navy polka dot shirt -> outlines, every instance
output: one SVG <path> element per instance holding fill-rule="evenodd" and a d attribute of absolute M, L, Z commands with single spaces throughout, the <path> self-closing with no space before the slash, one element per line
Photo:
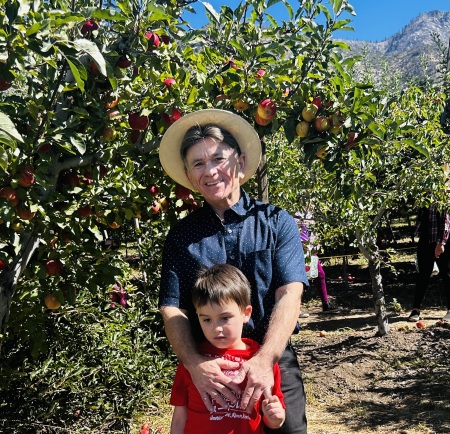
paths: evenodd
<path fill-rule="evenodd" d="M 308 284 L 305 269 L 303 250 L 297 226 L 292 216 L 286 211 L 272 205 L 252 200 L 242 188 L 239 202 L 225 212 L 223 223 L 207 203 L 177 223 L 169 232 L 164 247 L 162 273 L 159 300 L 159 306 L 174 306 L 188 311 L 194 336 L 198 342 L 204 339 L 191 299 L 191 289 L 202 266 L 210 267 L 215 264 L 228 263 L 237 267 L 245 274 L 251 285 L 251 303 L 253 308 L 251 320 L 244 329 L 243 336 L 262 342 L 269 323 L 270 317 L 275 301 L 275 291 L 279 287 L 292 282 L 302 282 Z"/>

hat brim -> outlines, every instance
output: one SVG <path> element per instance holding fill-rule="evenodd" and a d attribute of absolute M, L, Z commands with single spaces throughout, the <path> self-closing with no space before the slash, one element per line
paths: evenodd
<path fill-rule="evenodd" d="M 186 175 L 184 163 L 181 156 L 180 147 L 186 133 L 193 125 L 200 125 L 213 124 L 230 132 L 236 140 L 239 145 L 242 154 L 245 155 L 244 176 L 240 180 L 241 185 L 248 181 L 254 174 L 259 166 L 261 155 L 261 142 L 255 129 L 243 118 L 229 111 L 217 109 L 205 109 L 190 113 L 180 118 L 170 126 L 164 135 L 160 144 L 159 155 L 161 164 L 165 172 L 176 182 L 194 191 L 193 186 Z"/>

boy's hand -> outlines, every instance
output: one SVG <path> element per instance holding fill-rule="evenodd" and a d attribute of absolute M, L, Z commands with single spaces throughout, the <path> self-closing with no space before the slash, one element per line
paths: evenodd
<path fill-rule="evenodd" d="M 274 395 L 267 398 L 262 401 L 262 408 L 264 416 L 264 423 L 270 428 L 276 429 L 282 426 L 285 420 L 285 410 L 282 405 L 279 399 L 276 395 Z"/>

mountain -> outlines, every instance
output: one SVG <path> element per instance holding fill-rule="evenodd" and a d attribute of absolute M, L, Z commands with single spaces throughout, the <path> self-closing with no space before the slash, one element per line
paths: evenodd
<path fill-rule="evenodd" d="M 355 40 L 340 39 L 348 44 L 352 50 L 345 55 L 364 55 L 364 61 L 359 64 L 355 71 L 357 76 L 369 70 L 376 82 L 380 80 L 385 62 L 390 75 L 397 74 L 402 82 L 415 78 L 421 80 L 425 75 L 434 79 L 438 78 L 436 67 L 442 62 L 442 58 L 447 59 L 450 35 L 450 12 L 436 11 L 422 13 L 402 29 L 391 37 L 379 42 L 371 42 Z"/>

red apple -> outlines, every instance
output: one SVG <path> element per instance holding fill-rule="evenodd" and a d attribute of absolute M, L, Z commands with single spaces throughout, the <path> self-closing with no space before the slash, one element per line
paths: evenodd
<path fill-rule="evenodd" d="M 144 37 L 148 40 L 147 51 L 152 51 L 159 47 L 160 43 L 160 39 L 158 35 L 155 33 L 151 31 L 149 31 L 144 34 Z"/>
<path fill-rule="evenodd" d="M 36 213 L 31 211 L 29 208 L 22 207 L 18 207 L 16 210 L 16 215 L 23 220 L 25 220 L 29 221 L 33 219 Z"/>
<path fill-rule="evenodd" d="M 116 63 L 116 67 L 117 66 L 120 68 L 127 68 L 131 66 L 133 64 L 127 55 L 124 55 L 120 57 Z"/>
<path fill-rule="evenodd" d="M 302 117 L 305 121 L 310 122 L 316 117 L 316 115 L 318 108 L 316 105 L 312 104 L 307 104 L 302 110 Z"/>
<path fill-rule="evenodd" d="M 276 106 L 275 102 L 270 99 L 266 99 L 264 100 L 258 104 L 257 111 L 258 116 L 262 119 L 269 120 L 270 120 L 275 116 L 276 112 Z"/>
<path fill-rule="evenodd" d="M 318 96 L 316 97 L 312 100 L 312 104 L 313 104 L 319 109 L 321 107 L 322 103 L 321 97 Z"/>
<path fill-rule="evenodd" d="M 302 120 L 296 125 L 296 129 L 295 130 L 298 137 L 303 138 L 308 136 L 310 127 L 310 123 Z"/>
<path fill-rule="evenodd" d="M 314 128 L 317 132 L 321 133 L 326 131 L 329 129 L 330 125 L 328 119 L 328 117 L 324 116 L 318 116 L 314 121 Z"/>
<path fill-rule="evenodd" d="M 130 127 L 134 130 L 140 130 L 140 131 L 144 130 L 148 127 L 149 123 L 149 117 L 145 115 L 141 115 L 140 113 L 136 112 L 132 112 L 131 114 L 130 112 L 128 119 Z"/>
<path fill-rule="evenodd" d="M 154 202 L 152 205 L 152 210 L 153 214 L 158 214 L 158 213 L 160 209 L 160 204 L 158 202 Z"/>
<path fill-rule="evenodd" d="M 85 205 L 85 206 L 78 208 L 76 212 L 81 216 L 85 218 L 89 217 L 92 213 L 92 210 L 90 206 L 89 205 Z"/>
<path fill-rule="evenodd" d="M 11 187 L 2 187 L 4 188 L 0 188 L 0 198 L 4 198 L 8 200 L 12 206 L 17 206 L 20 201 L 20 199 L 15 189 Z"/>
<path fill-rule="evenodd" d="M 160 190 L 158 186 L 154 184 L 152 184 L 148 186 L 147 189 L 153 196 L 158 195 L 160 192 Z"/>
<path fill-rule="evenodd" d="M 81 32 L 84 36 L 93 31 L 98 29 L 99 27 L 97 22 L 93 20 L 87 20 L 89 21 L 85 21 L 81 29 Z"/>
<path fill-rule="evenodd" d="M 341 117 L 337 114 L 333 114 L 328 117 L 330 127 L 328 131 L 332 134 L 337 135 L 341 133 L 342 131 L 342 124 Z"/>
<path fill-rule="evenodd" d="M 249 108 L 249 104 L 240 99 L 234 103 L 234 108 L 238 111 L 244 111 L 248 109 Z"/>
<path fill-rule="evenodd" d="M 259 125 L 264 126 L 268 125 L 273 120 L 269 119 L 265 119 L 261 118 L 259 114 L 257 113 L 255 113 L 254 118 L 255 118 L 255 122 Z"/>
<path fill-rule="evenodd" d="M 266 71 L 262 69 L 261 69 L 257 71 L 256 78 L 259 79 L 260 79 L 265 75 Z"/>
<path fill-rule="evenodd" d="M 178 199 L 180 199 L 184 201 L 191 200 L 191 202 L 194 198 L 191 190 L 179 184 L 177 184 L 174 191 L 177 198 Z"/>
<path fill-rule="evenodd" d="M 347 139 L 347 142 L 345 146 L 345 149 L 349 150 L 350 149 L 358 145 L 356 141 L 358 137 L 359 134 L 356 132 L 349 132 Z"/>
<path fill-rule="evenodd" d="M 176 83 L 176 80 L 174 78 L 170 77 L 164 80 L 164 84 L 169 88 L 173 85 L 177 84 Z"/>
<path fill-rule="evenodd" d="M 12 86 L 12 82 L 6 81 L 2 79 L 0 79 L 0 91 L 5 91 L 7 90 Z"/>
<path fill-rule="evenodd" d="M 33 166 L 29 165 L 28 165 L 24 167 L 20 173 L 20 175 L 18 181 L 20 185 L 24 187 L 28 187 L 32 185 L 33 184 L 35 180 L 34 175 L 35 170 Z"/>
<path fill-rule="evenodd" d="M 170 42 L 170 37 L 168 35 L 164 34 L 160 36 L 161 41 L 165 44 L 169 44 Z"/>
<path fill-rule="evenodd" d="M 78 174 L 74 172 L 69 172 L 65 174 L 65 177 L 68 181 L 71 187 L 75 187 L 78 185 L 79 185 L 80 180 Z"/>
<path fill-rule="evenodd" d="M 45 154 L 49 152 L 52 148 L 51 144 L 49 143 L 45 143 L 39 147 L 38 152 L 40 154 Z"/>
<path fill-rule="evenodd" d="M 47 275 L 52 276 L 59 274 L 62 270 L 63 268 L 63 264 L 58 260 L 48 260 L 45 265 L 45 267 Z"/>
<path fill-rule="evenodd" d="M 132 130 L 129 136 L 129 142 L 132 144 L 136 144 L 140 138 L 141 132 L 140 130 Z"/>
<path fill-rule="evenodd" d="M 177 107 L 173 107 L 172 112 L 172 116 L 171 114 L 170 119 L 171 123 L 173 123 L 178 120 L 182 117 L 182 113 L 181 112 Z"/>
<path fill-rule="evenodd" d="M 7 264 L 2 260 L 0 260 L 0 271 L 3 271 L 7 266 Z"/>
<path fill-rule="evenodd" d="M 421 329 L 426 327 L 426 326 L 424 322 L 425 321 L 420 320 L 416 323 L 416 327 Z"/>
<path fill-rule="evenodd" d="M 53 294 L 49 294 L 44 298 L 44 302 L 47 308 L 53 310 L 58 309 L 61 305 L 57 297 Z"/>

